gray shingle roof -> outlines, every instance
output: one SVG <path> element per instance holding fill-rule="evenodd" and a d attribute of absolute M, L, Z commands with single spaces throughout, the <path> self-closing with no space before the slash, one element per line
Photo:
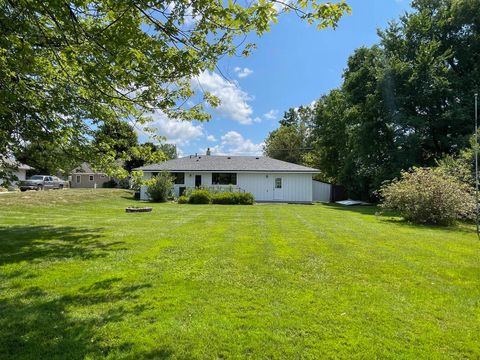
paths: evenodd
<path fill-rule="evenodd" d="M 96 173 L 91 167 L 89 163 L 83 162 L 81 165 L 72 171 L 73 174 L 85 173 L 86 174 L 92 174 Z"/>
<path fill-rule="evenodd" d="M 15 159 L 11 158 L 6 158 L 2 157 L 1 161 L 2 159 L 4 163 L 10 166 L 15 167 L 16 167 L 21 170 L 29 170 L 34 169 L 34 168 L 30 166 L 16 161 Z"/>
<path fill-rule="evenodd" d="M 205 155 L 193 156 L 194 155 L 166 161 L 162 163 L 143 166 L 135 170 L 152 171 L 217 171 L 264 172 L 294 172 L 315 173 L 320 172 L 316 169 L 307 167 L 267 157 L 259 156 L 217 156 Z"/>

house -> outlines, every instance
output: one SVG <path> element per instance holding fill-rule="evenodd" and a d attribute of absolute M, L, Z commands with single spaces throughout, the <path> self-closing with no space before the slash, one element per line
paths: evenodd
<path fill-rule="evenodd" d="M 158 164 L 147 165 L 136 169 L 144 171 L 144 179 L 150 178 L 162 171 L 169 171 L 174 177 L 174 191 L 176 196 L 180 195 L 188 188 L 199 187 L 232 188 L 237 191 L 243 191 L 252 193 L 258 202 L 282 202 L 309 203 L 313 201 L 312 176 L 320 171 L 315 169 L 262 156 L 228 156 L 192 155 L 171 160 Z M 146 187 L 142 186 L 139 199 L 147 200 Z"/>
<path fill-rule="evenodd" d="M 12 180 L 10 184 L 12 188 L 16 188 L 19 181 L 23 181 L 26 180 L 26 174 L 28 170 L 32 170 L 33 168 L 25 164 L 19 163 L 12 159 L 3 159 L 4 163 L 6 163 L 6 166 L 10 168 L 14 168 L 12 175 L 16 177 L 17 180 L 13 181 Z M 0 178 L 0 186 L 1 186 L 3 182 Z"/>
<path fill-rule="evenodd" d="M 71 175 L 70 184 L 71 188 L 99 188 L 103 187 L 103 184 L 109 182 L 112 178 L 103 173 L 97 172 L 94 171 L 89 164 L 84 162 L 77 168 L 72 171 Z"/>

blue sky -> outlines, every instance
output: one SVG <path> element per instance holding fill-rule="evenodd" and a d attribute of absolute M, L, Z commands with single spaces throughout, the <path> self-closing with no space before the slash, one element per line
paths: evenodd
<path fill-rule="evenodd" d="M 397 19 L 409 9 L 409 0 L 347 0 L 352 9 L 352 15 L 343 17 L 337 29 L 317 30 L 314 26 L 310 26 L 291 14 L 281 16 L 277 25 L 273 25 L 271 31 L 258 39 L 253 38 L 249 39 L 257 44 L 257 48 L 249 58 L 224 58 L 218 66 L 229 81 L 216 73 L 204 72 L 197 80 L 204 88 L 220 98 L 222 103 L 218 109 L 208 109 L 213 118 L 207 123 L 172 121 L 156 115 L 154 124 L 158 129 L 159 134 L 166 136 L 169 142 L 176 143 L 180 155 L 203 153 L 208 146 L 217 154 L 255 155 L 261 153 L 262 143 L 269 132 L 278 127 L 278 121 L 286 110 L 292 107 L 309 104 L 330 90 L 340 85 L 348 57 L 358 47 L 371 45 L 378 42 L 377 29 L 386 27 L 389 21 Z"/>

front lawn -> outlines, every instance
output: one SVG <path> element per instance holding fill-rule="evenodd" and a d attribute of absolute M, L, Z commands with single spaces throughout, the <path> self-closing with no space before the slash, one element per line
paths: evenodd
<path fill-rule="evenodd" d="M 412 226 L 397 219 L 375 217 L 375 208 L 343 208 L 331 205 L 265 205 L 243 206 L 154 204 L 152 213 L 125 213 L 125 206 L 138 205 L 127 191 L 98 189 L 39 192 L 0 195 L 0 359 L 72 359 L 95 358 L 127 359 L 158 358 L 277 358 L 480 358 L 480 244 L 471 225 L 452 229 Z"/>

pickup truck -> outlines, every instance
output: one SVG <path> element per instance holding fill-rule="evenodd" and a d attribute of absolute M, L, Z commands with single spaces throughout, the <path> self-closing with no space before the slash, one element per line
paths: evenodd
<path fill-rule="evenodd" d="M 21 191 L 32 190 L 37 190 L 58 189 L 62 189 L 64 186 L 64 181 L 58 178 L 58 177 L 42 175 L 34 175 L 25 181 L 21 182 L 19 187 Z"/>

